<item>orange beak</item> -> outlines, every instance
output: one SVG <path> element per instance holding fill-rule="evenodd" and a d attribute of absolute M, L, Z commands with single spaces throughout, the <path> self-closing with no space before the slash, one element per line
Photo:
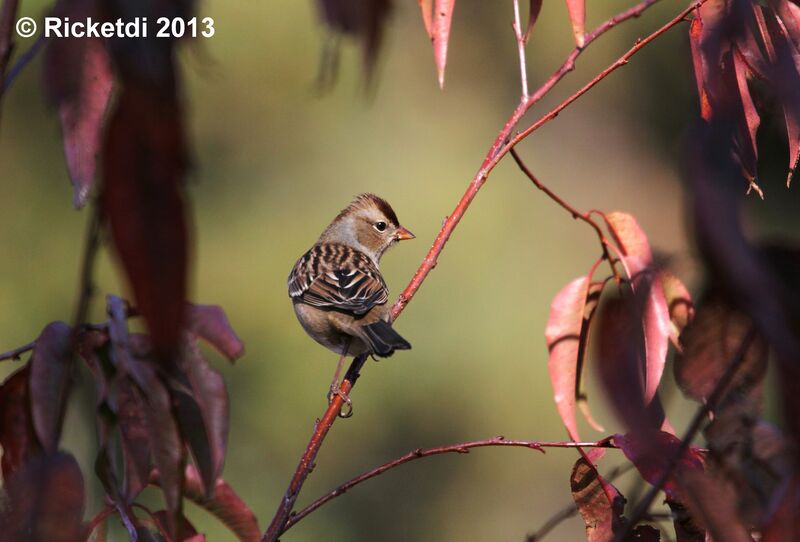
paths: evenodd
<path fill-rule="evenodd" d="M 399 240 L 407 240 L 414 239 L 415 235 L 403 226 L 400 226 L 396 231 L 396 238 Z"/>

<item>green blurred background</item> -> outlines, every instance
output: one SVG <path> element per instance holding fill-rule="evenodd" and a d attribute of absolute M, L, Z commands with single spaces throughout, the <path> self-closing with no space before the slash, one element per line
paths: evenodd
<path fill-rule="evenodd" d="M 214 38 L 185 44 L 181 55 L 195 161 L 190 186 L 195 223 L 192 300 L 222 305 L 248 348 L 246 356 L 233 367 L 213 358 L 227 380 L 231 398 L 231 430 L 225 477 L 267 525 L 324 404 L 336 357 L 309 339 L 296 322 L 286 291 L 287 272 L 328 222 L 356 194 L 370 190 L 388 199 L 417 240 L 398 246 L 383 259 L 383 273 L 394 295 L 407 283 L 519 97 L 519 81 L 511 2 L 462 1 L 456 6 L 445 91 L 438 90 L 430 45 L 414 1 L 396 2 L 371 93 L 364 94 L 359 49 L 346 42 L 337 87 L 322 96 L 313 87 L 325 33 L 311 1 L 269 1 L 203 1 L 196 13 L 216 19 Z M 300 506 L 360 472 L 416 448 L 501 435 L 522 439 L 561 440 L 566 437 L 553 403 L 543 333 L 551 298 L 564 283 L 587 271 L 599 252 L 593 232 L 542 196 L 509 160 L 495 170 L 451 239 L 436 268 L 396 325 L 415 348 L 377 364 L 370 362 L 354 395 L 355 417 L 335 424 L 299 500 Z M 678 271 L 690 280 L 695 274 L 686 237 L 680 159 L 683 132 L 697 113 L 686 26 L 670 31 L 519 147 L 535 174 L 579 209 L 624 210 L 635 214 L 658 250 L 674 255 Z M 497 448 L 420 460 L 365 483 L 307 518 L 283 537 L 284 541 L 520 540 L 571 501 L 568 478 L 577 454 L 569 450 L 533 451 Z M 39 59 L 15 82 L 4 100 L 0 152 L 0 255 L 0 351 L 31 341 L 48 321 L 71 318 L 87 211 L 73 211 L 56 116 L 44 103 Z M 578 68 L 533 114 L 542 113 L 589 79 L 635 42 L 674 16 L 684 3 L 666 1 L 603 37 L 580 58 Z M 798 223 L 787 219 L 798 197 L 782 187 L 785 157 L 779 122 L 768 120 L 764 181 L 768 202 L 747 201 L 749 225 L 755 232 L 791 231 Z M 529 81 L 535 89 L 574 46 L 564 2 L 546 2 L 528 48 Z M 84 375 L 71 402 L 63 444 L 77 455 L 92 486 L 88 515 L 99 509 L 101 493 L 92 473 L 94 431 L 90 386 Z M 103 295 L 125 291 L 112 257 L 105 251 L 97 268 L 98 295 L 92 305 L 92 321 L 103 320 Z M 583 437 L 593 439 L 622 430 L 590 381 L 593 409 L 608 433 L 596 433 L 583 423 Z M 189 504 L 189 517 L 210 541 L 234 540 L 214 519 Z M 630 3 L 615 1 L 588 4 L 588 28 Z M 675 427 L 682 428 L 692 408 L 674 392 L 668 407 Z M 549 536 L 550 540 L 580 540 L 583 526 L 574 518 Z M 42 16 L 49 3 L 24 1 L 21 15 Z M 608 469 L 622 460 L 611 451 L 602 462 Z M 628 493 L 635 476 L 627 475 L 617 485 Z M 19 364 L 6 362 L 0 369 L 3 376 Z M 114 526 L 110 540 L 124 539 Z"/>

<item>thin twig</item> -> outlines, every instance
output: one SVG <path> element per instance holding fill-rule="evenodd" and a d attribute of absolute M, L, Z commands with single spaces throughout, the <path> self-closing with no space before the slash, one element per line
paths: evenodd
<path fill-rule="evenodd" d="M 36 341 L 32 341 L 32 342 L 3 353 L 0 353 L 0 361 L 7 360 L 19 360 L 22 354 L 33 349 L 35 347 Z"/>
<path fill-rule="evenodd" d="M 406 454 L 363 473 L 342 484 L 313 502 L 299 512 L 291 515 L 285 527 L 284 532 L 323 505 L 335 498 L 342 495 L 355 486 L 396 467 L 417 459 L 448 453 L 469 453 L 469 449 L 496 446 L 519 447 L 540 451 L 544 453 L 544 448 L 576 448 L 583 447 L 606 448 L 617 448 L 610 439 L 605 439 L 595 442 L 560 442 L 513 440 L 505 439 L 502 435 L 493 438 L 447 445 L 424 449 L 419 448 L 411 451 Z"/>
<path fill-rule="evenodd" d="M 101 216 L 100 207 L 96 202 L 92 206 L 88 224 L 81 267 L 78 294 L 78 298 L 73 319 L 73 329 L 78 330 L 86 318 L 88 311 L 92 295 L 94 293 L 93 276 L 94 261 L 100 244 Z"/>
<path fill-rule="evenodd" d="M 614 542 L 620 542 L 626 539 L 638 521 L 646 515 L 652 503 L 681 460 L 694 438 L 708 418 L 708 414 L 717 406 L 746 357 L 747 352 L 756 335 L 755 328 L 751 328 L 743 339 L 723 374 L 705 403 L 699 407 L 685 432 L 680 444 L 677 449 L 672 455 L 658 478 L 633 511 L 630 518 L 614 538 Z"/>
<path fill-rule="evenodd" d="M 521 101 L 527 101 L 528 95 L 528 86 L 526 62 L 525 49 L 526 41 L 522 30 L 519 4 L 519 0 L 513 0 L 514 16 L 514 20 L 513 27 L 518 47 L 518 51 L 520 67 L 521 91 Z"/>
<path fill-rule="evenodd" d="M 533 533 L 526 537 L 526 542 L 539 542 L 551 531 L 562 522 L 578 514 L 578 508 L 574 502 L 570 502 L 568 505 L 548 518 L 544 524 Z M 614 468 L 603 478 L 610 483 L 633 468 L 633 463 L 625 463 Z"/>
<path fill-rule="evenodd" d="M 590 216 L 590 212 L 582 213 L 573 207 L 537 178 L 522 160 L 515 148 L 511 147 L 510 153 L 520 169 L 533 183 L 538 189 L 542 191 L 552 200 L 568 212 L 575 219 L 583 221 L 595 230 L 601 245 L 603 259 L 608 262 L 614 276 L 616 283 L 620 284 L 621 278 L 614 261 L 609 252 L 608 248 L 610 244 L 607 239 L 601 228 Z"/>
<path fill-rule="evenodd" d="M 45 35 L 43 33 L 24 53 L 20 55 L 18 59 L 5 75 L 0 85 L 3 93 L 9 89 L 11 85 L 24 69 L 36 56 L 46 41 Z"/>

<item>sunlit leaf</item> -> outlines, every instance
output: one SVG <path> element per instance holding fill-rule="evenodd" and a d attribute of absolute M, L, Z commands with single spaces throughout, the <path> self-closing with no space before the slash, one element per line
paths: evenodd
<path fill-rule="evenodd" d="M 579 458 L 573 468 L 570 481 L 570 485 L 573 498 L 584 521 L 588 542 L 606 542 L 613 539 L 615 529 L 621 525 L 625 502 L 624 498 L 615 487 L 608 482 L 602 480 L 596 469 L 583 458 Z"/>
<path fill-rule="evenodd" d="M 427 34 L 433 40 L 433 25 L 432 20 L 433 0 L 417 0 L 420 8 L 424 26 Z"/>
<path fill-rule="evenodd" d="M 566 3 L 576 43 L 578 47 L 583 47 L 585 39 L 585 0 L 566 0 Z"/>
<path fill-rule="evenodd" d="M 432 31 L 432 37 L 435 61 L 438 75 L 438 79 L 440 88 L 444 88 L 445 70 L 447 61 L 448 47 L 452 18 L 455 5 L 455 0 L 435 0 Z"/>
<path fill-rule="evenodd" d="M 679 342 L 679 338 L 685 327 L 693 320 L 695 312 L 694 306 L 691 295 L 682 281 L 673 273 L 665 268 L 659 271 L 660 281 L 664 291 L 664 295 L 669 311 L 671 325 L 670 332 L 670 339 L 676 348 L 680 350 L 682 347 Z"/>

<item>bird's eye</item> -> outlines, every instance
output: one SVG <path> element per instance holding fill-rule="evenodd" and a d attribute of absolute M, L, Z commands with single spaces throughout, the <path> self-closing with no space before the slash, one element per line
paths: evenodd
<path fill-rule="evenodd" d="M 379 221 L 374 224 L 375 229 L 380 232 L 381 232 L 385 231 L 387 226 L 385 222 L 381 221 Z"/>

